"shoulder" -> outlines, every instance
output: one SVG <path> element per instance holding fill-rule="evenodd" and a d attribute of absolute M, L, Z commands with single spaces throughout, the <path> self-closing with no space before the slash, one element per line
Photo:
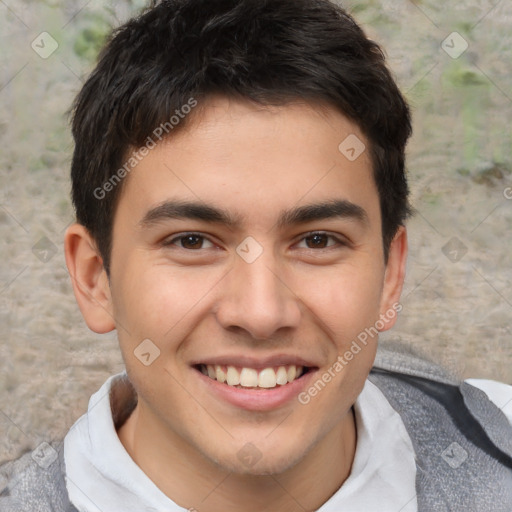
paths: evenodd
<path fill-rule="evenodd" d="M 65 470 L 63 456 L 63 443 L 61 441 L 49 443 L 43 442 L 34 450 L 24 453 L 17 459 L 3 463 L 0 467 L 0 509 L 4 512 L 30 512 L 34 511 L 43 512 L 76 512 L 75 508 L 69 503 L 65 481 Z"/>
<path fill-rule="evenodd" d="M 501 382 L 485 379 L 468 379 L 464 382 L 483 391 L 486 395 L 503 413 L 507 418 L 510 424 L 512 425 L 512 386 Z"/>
<path fill-rule="evenodd" d="M 486 510 L 490 512 L 503 512 L 512 510 L 512 427 L 497 400 L 507 402 L 508 397 L 512 398 L 510 386 L 499 383 L 493 384 L 470 381 L 462 381 L 435 363 L 405 348 L 399 347 L 387 348 L 382 346 L 378 352 L 375 364 L 368 379 L 379 388 L 384 397 L 401 417 L 413 446 L 417 469 L 416 488 L 419 510 Z"/>
<path fill-rule="evenodd" d="M 461 381 L 436 364 L 410 352 L 380 350 L 368 379 L 378 387 L 389 403 L 400 415 L 413 444 L 417 466 L 417 484 L 418 500 L 424 510 L 445 510 L 446 504 L 456 504 L 455 509 L 499 511 L 509 511 L 512 503 L 512 427 L 504 413 L 474 381 Z M 511 386 L 497 383 L 503 400 L 507 400 Z M 489 385 L 486 391 L 496 397 L 496 387 Z"/>
<path fill-rule="evenodd" d="M 491 414 L 492 420 L 502 423 L 505 418 L 508 424 L 512 425 L 512 386 L 496 381 L 481 379 L 469 379 L 462 381 L 443 367 L 406 347 L 396 344 L 390 346 L 380 347 L 370 377 L 372 381 L 389 393 L 413 393 L 413 389 L 433 399 L 449 408 L 459 405 L 458 410 L 468 408 L 472 415 L 482 419 L 486 423 L 490 423 L 483 413 Z"/>
<path fill-rule="evenodd" d="M 404 414 L 410 414 L 417 409 L 421 409 L 423 414 L 430 415 L 438 414 L 440 421 L 443 416 L 450 424 L 460 428 L 463 422 L 470 424 L 478 423 L 494 442 L 499 435 L 504 439 L 499 443 L 511 457 L 512 454 L 512 386 L 499 382 L 481 379 L 470 379 L 462 381 L 441 366 L 410 350 L 399 345 L 394 345 L 390 347 L 380 347 L 369 379 L 376 384 L 390 401 Z M 421 404 L 429 403 L 429 409 L 421 408 Z M 402 406 L 408 402 L 408 409 Z"/>

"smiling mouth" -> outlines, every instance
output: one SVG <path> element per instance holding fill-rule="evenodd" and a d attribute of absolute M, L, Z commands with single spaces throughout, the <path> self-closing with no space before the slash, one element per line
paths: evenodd
<path fill-rule="evenodd" d="M 253 368 L 216 365 L 212 365 L 198 364 L 195 368 L 211 379 L 223 384 L 240 389 L 271 389 L 284 386 L 300 378 L 312 369 L 304 366 L 286 365 L 275 367 L 270 367 L 258 370 Z"/>

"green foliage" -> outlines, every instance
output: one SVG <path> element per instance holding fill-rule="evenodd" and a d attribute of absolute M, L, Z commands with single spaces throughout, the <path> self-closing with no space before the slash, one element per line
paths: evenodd
<path fill-rule="evenodd" d="M 421 198 L 422 202 L 429 205 L 434 206 L 435 206 L 439 205 L 442 197 L 442 193 L 435 193 L 430 190 L 430 188 L 429 188 L 422 194 Z"/>
<path fill-rule="evenodd" d="M 460 22 L 456 22 L 454 26 L 454 30 L 461 34 L 464 38 L 464 36 L 469 36 L 473 31 L 474 26 L 474 22 L 470 21 L 458 21 Z"/>
<path fill-rule="evenodd" d="M 360 13 L 366 10 L 367 8 L 368 7 L 366 3 L 358 2 L 354 2 L 350 7 L 349 12 L 350 10 L 351 15 L 356 16 Z"/>
<path fill-rule="evenodd" d="M 473 67 L 465 55 L 460 58 L 453 60 L 446 65 L 442 75 L 442 87 L 444 94 L 454 99 L 456 105 L 458 122 L 462 126 L 463 138 L 463 168 L 474 169 L 482 157 L 482 148 L 486 127 L 486 113 L 492 106 L 490 90 L 492 86 L 486 76 L 482 74 L 478 68 Z M 458 173 L 464 175 L 459 168 Z"/>
<path fill-rule="evenodd" d="M 73 47 L 75 54 L 80 57 L 90 62 L 95 61 L 99 53 L 112 29 L 112 27 L 100 14 L 92 13 L 86 17 L 85 26 L 79 31 Z"/>
<path fill-rule="evenodd" d="M 509 164 L 501 162 L 492 162 L 492 163 L 480 169 L 471 176 L 471 178 L 475 183 L 490 186 L 492 186 L 503 181 L 506 177 L 510 175 L 512 171 Z"/>
<path fill-rule="evenodd" d="M 489 81 L 480 73 L 469 68 L 459 68 L 461 69 L 450 70 L 445 74 L 451 84 L 456 87 L 479 86 L 489 86 Z"/>

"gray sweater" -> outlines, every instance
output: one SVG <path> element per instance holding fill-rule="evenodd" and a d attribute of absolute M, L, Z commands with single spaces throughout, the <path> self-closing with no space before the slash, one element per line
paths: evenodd
<path fill-rule="evenodd" d="M 464 382 L 459 382 L 436 365 L 412 354 L 405 353 L 396 347 L 392 350 L 381 348 L 369 378 L 384 394 L 392 406 L 401 416 L 414 446 L 417 469 L 416 487 L 419 512 L 512 512 L 512 428 L 503 413 L 478 389 Z M 33 453 L 26 453 L 18 459 L 0 466 L 0 512 L 78 512 L 69 501 L 66 489 L 63 450 L 64 442 L 51 442 L 56 458 L 50 465 L 38 463 Z"/>

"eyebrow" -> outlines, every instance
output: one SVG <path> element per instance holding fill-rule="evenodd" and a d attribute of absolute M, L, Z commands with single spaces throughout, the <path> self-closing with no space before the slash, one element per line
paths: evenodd
<path fill-rule="evenodd" d="M 235 215 L 223 209 L 214 206 L 199 202 L 176 200 L 168 200 L 149 210 L 139 223 L 141 227 L 149 227 L 154 224 L 171 219 L 184 219 L 197 220 L 209 223 L 221 224 L 234 229 L 239 228 L 243 222 L 243 216 Z M 368 215 L 362 207 L 345 199 L 334 199 L 327 201 L 306 205 L 282 211 L 277 222 L 278 229 L 320 220 L 335 219 L 346 219 L 355 220 L 368 225 Z"/>

